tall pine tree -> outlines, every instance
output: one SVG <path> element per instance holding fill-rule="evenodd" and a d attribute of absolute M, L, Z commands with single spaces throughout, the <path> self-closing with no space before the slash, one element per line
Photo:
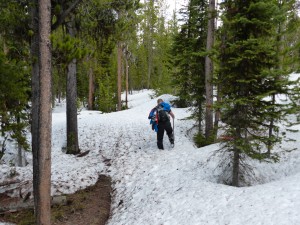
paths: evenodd
<path fill-rule="evenodd" d="M 223 147 L 228 151 L 232 153 L 232 161 L 231 165 L 232 173 L 232 180 L 230 183 L 234 186 L 239 186 L 242 175 L 242 161 L 246 156 L 257 159 L 265 159 L 264 150 L 270 141 L 274 144 L 280 141 L 279 135 L 269 135 L 270 120 L 274 119 L 277 121 L 281 119 L 283 110 L 280 105 L 269 99 L 273 94 L 286 93 L 288 81 L 283 77 L 278 83 L 276 70 L 277 66 L 276 50 L 276 24 L 275 19 L 279 12 L 276 2 L 272 0 L 246 1 L 238 1 L 226 0 L 222 5 L 224 9 L 222 33 L 222 50 L 220 56 L 222 63 L 220 71 L 221 76 L 219 81 L 222 85 L 222 120 L 226 125 L 226 140 Z M 276 160 L 275 155 L 272 159 Z"/>
<path fill-rule="evenodd" d="M 185 22 L 181 27 L 181 29 L 175 37 L 174 43 L 172 48 L 173 62 L 174 69 L 173 70 L 175 87 L 177 92 L 176 94 L 179 98 L 177 104 L 181 106 L 193 106 L 193 116 L 197 122 L 197 134 L 196 141 L 199 146 L 204 145 L 206 141 L 204 139 L 202 122 L 203 122 L 204 113 L 205 91 L 205 54 L 207 31 L 207 1 L 199 0 L 193 0 L 189 2 L 186 12 L 181 12 Z"/>

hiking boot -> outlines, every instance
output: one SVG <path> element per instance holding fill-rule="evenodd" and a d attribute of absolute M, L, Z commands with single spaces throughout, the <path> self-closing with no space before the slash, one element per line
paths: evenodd
<path fill-rule="evenodd" d="M 169 139 L 170 142 L 173 146 L 174 142 L 174 138 L 172 137 L 170 138 Z"/>
<path fill-rule="evenodd" d="M 157 144 L 158 149 L 163 150 L 164 150 L 163 144 L 162 141 L 158 141 Z"/>

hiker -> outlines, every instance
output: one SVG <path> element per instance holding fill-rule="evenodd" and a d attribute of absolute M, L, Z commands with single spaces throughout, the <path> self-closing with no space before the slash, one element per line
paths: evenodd
<path fill-rule="evenodd" d="M 152 129 L 156 131 L 157 133 L 157 144 L 158 148 L 162 150 L 164 149 L 163 144 L 163 140 L 164 132 L 165 130 L 169 138 L 171 144 L 174 145 L 174 138 L 173 131 L 170 120 L 170 115 L 174 120 L 175 116 L 171 110 L 171 108 L 169 104 L 165 102 L 161 99 L 157 99 L 157 106 L 151 110 L 148 119 L 151 119 L 150 124 L 152 125 Z"/>

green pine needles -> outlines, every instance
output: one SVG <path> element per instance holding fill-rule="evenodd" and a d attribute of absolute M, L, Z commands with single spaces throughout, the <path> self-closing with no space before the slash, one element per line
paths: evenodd
<path fill-rule="evenodd" d="M 278 157 L 270 151 L 275 144 L 281 141 L 281 137 L 277 134 L 278 128 L 275 124 L 282 119 L 287 107 L 276 103 L 275 98 L 275 94 L 286 94 L 288 91 L 288 77 L 279 71 L 278 62 L 278 55 L 282 53 L 277 51 L 278 40 L 277 37 L 278 25 L 274 21 L 280 12 L 276 1 L 268 0 L 255 1 L 225 1 L 222 5 L 224 10 L 223 21 L 223 26 L 221 31 L 222 39 L 222 50 L 220 56 L 222 63 L 219 80 L 222 85 L 222 98 L 221 109 L 222 120 L 226 125 L 226 137 L 228 137 L 224 143 L 224 149 L 233 152 L 232 157 L 232 185 L 239 186 L 239 179 L 242 174 L 240 160 L 242 155 L 246 155 L 254 159 L 265 160 L 272 160 L 276 161 Z"/>

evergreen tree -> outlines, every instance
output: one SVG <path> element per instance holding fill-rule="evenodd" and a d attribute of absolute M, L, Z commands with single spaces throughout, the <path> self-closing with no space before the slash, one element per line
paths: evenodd
<path fill-rule="evenodd" d="M 176 95 L 180 97 L 177 103 L 181 106 L 193 106 L 193 116 L 197 122 L 198 134 L 196 137 L 196 141 L 199 146 L 207 144 L 203 137 L 203 129 L 202 125 L 203 119 L 205 96 L 205 75 L 204 71 L 205 65 L 205 53 L 207 33 L 207 2 L 202 0 L 191 0 L 188 5 L 187 11 L 183 12 L 182 11 L 185 22 L 181 27 L 181 29 L 175 39 L 172 54 L 174 58 L 173 63 L 175 67 L 173 71 L 174 75 L 174 83 L 177 91 Z"/>
<path fill-rule="evenodd" d="M 0 6 L 0 79 L 0 126 L 1 136 L 3 136 L 2 150 L 0 152 L 0 159 L 4 155 L 5 147 L 5 140 L 8 138 L 12 138 L 17 142 L 18 150 L 18 159 L 16 163 L 17 166 L 24 166 L 22 158 L 22 149 L 29 150 L 29 144 L 26 139 L 26 129 L 30 120 L 29 106 L 28 102 L 30 97 L 30 79 L 28 67 L 28 31 L 28 15 L 25 2 L 21 4 L 17 2 L 8 2 L 1 1 Z"/>
<path fill-rule="evenodd" d="M 28 104 L 30 87 L 29 82 L 29 71 L 25 70 L 26 66 L 25 62 L 10 60 L 4 53 L 2 48 L 0 48 L 0 114 L 1 134 L 4 138 L 4 141 L 8 137 L 13 138 L 22 148 L 27 150 L 29 149 L 29 145 L 26 139 L 26 129 L 29 123 L 29 117 Z M 0 150 L 0 160 L 4 154 L 5 144 L 3 144 L 2 152 Z M 23 165 L 18 164 L 19 167 Z"/>
<path fill-rule="evenodd" d="M 276 26 L 275 19 L 279 12 L 276 2 L 271 0 L 265 1 L 234 1 L 228 0 L 223 3 L 224 11 L 222 33 L 222 50 L 220 56 L 222 62 L 222 66 L 220 70 L 221 76 L 219 81 L 222 85 L 222 121 L 227 125 L 226 130 L 226 137 L 229 137 L 224 144 L 224 148 L 232 153 L 232 185 L 239 186 L 242 175 L 241 165 L 242 159 L 246 156 L 257 159 L 265 159 L 263 150 L 270 140 L 274 144 L 280 142 L 280 137 L 277 135 L 268 136 L 268 131 L 271 118 L 278 122 L 282 117 L 283 111 L 282 107 L 269 99 L 272 94 L 286 93 L 288 89 L 288 82 L 284 76 L 280 81 L 277 79 L 278 75 L 275 71 L 276 67 Z M 276 155 L 273 155 L 272 159 L 277 160 Z"/>

